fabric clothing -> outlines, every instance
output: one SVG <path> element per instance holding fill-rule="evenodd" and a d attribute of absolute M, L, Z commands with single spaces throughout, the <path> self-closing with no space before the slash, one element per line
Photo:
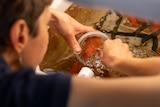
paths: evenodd
<path fill-rule="evenodd" d="M 5 61 L 0 56 L 0 107 L 66 107 L 69 94 L 71 77 L 69 74 L 65 74 L 60 72 L 59 73 L 55 73 L 51 75 L 35 75 L 34 70 L 31 68 L 23 68 L 16 72 L 17 73 L 12 73 L 9 67 Z"/>

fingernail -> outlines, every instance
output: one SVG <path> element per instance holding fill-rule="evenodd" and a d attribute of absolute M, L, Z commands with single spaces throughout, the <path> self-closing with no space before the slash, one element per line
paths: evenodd
<path fill-rule="evenodd" d="M 78 47 L 74 49 L 74 54 L 80 54 L 81 52 L 81 48 L 78 48 Z"/>

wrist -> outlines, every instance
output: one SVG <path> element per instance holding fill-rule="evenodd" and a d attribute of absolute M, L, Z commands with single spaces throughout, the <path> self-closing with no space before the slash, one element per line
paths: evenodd
<path fill-rule="evenodd" d="M 59 11 L 56 10 L 51 8 L 50 10 L 52 19 L 52 21 L 57 22 L 58 20 L 59 15 Z"/>
<path fill-rule="evenodd" d="M 110 62 L 108 66 L 110 70 L 111 69 L 113 71 L 119 71 L 120 69 L 120 67 L 123 61 L 121 60 L 123 59 L 115 58 L 111 63 Z"/>
<path fill-rule="evenodd" d="M 129 61 L 133 59 L 129 58 L 131 59 L 121 58 L 117 58 L 115 59 L 117 60 L 113 61 L 114 62 L 109 65 L 111 70 L 113 71 L 120 72 L 124 74 L 130 75 L 129 71 L 130 67 L 131 66 L 127 64 L 132 61 Z"/>

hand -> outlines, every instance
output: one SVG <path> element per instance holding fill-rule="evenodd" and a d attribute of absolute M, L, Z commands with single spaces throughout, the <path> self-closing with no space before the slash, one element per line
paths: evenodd
<path fill-rule="evenodd" d="M 64 38 L 73 51 L 78 53 L 79 52 L 81 51 L 81 48 L 78 43 L 76 39 L 75 35 L 81 33 L 85 33 L 90 31 L 94 31 L 94 29 L 90 27 L 86 26 L 83 25 L 78 22 L 70 16 L 67 14 L 63 12 L 58 11 L 51 9 L 52 19 L 49 25 L 50 25 L 51 29 L 52 29 L 64 37 Z"/>
<path fill-rule="evenodd" d="M 116 40 L 106 40 L 104 43 L 101 57 L 102 61 L 107 69 L 111 69 L 114 70 L 114 66 L 116 62 L 124 59 L 132 58 L 132 54 L 130 50 L 129 51 L 129 46 L 125 43 L 121 43 L 123 42 L 119 39 L 114 39 Z"/>

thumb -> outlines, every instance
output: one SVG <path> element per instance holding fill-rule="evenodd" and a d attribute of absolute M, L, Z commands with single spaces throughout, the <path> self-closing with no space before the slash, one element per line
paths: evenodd
<path fill-rule="evenodd" d="M 76 38 L 74 37 L 76 36 L 71 36 L 70 38 L 66 38 L 67 40 L 66 41 L 71 49 L 75 52 L 73 53 L 80 53 L 81 52 L 81 48 Z"/>

